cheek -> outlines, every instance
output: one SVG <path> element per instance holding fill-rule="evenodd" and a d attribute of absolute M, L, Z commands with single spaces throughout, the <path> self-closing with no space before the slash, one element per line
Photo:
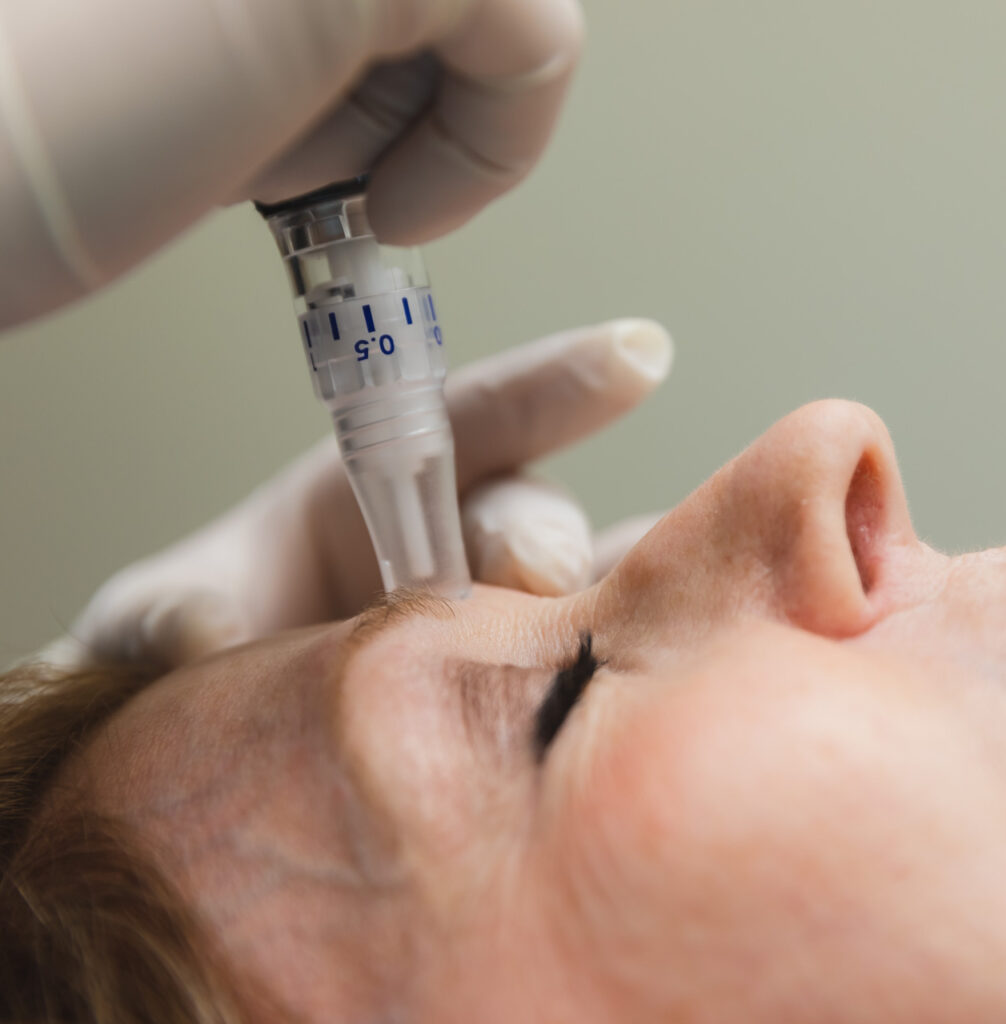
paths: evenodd
<path fill-rule="evenodd" d="M 973 760 L 962 729 L 847 682 L 841 689 L 784 678 L 744 683 L 709 677 L 672 686 L 645 679 L 618 682 L 632 690 L 596 700 L 582 724 L 582 745 L 569 743 L 556 770 L 566 775 L 551 795 L 555 814 L 549 836 L 556 884 L 562 894 L 562 942 L 602 968 L 623 998 L 645 999 L 647 1012 L 737 1013 L 743 1005 L 749 1020 L 792 1019 L 811 993 L 820 1014 L 881 992 L 894 993 L 889 1020 L 909 1019 L 932 1001 L 936 978 L 947 992 L 959 984 L 963 964 L 1005 945 L 998 923 L 976 935 L 973 922 L 985 920 L 1006 844 L 996 807 L 1004 805 L 1006 792 Z M 998 920 L 1006 921 L 1006 903 L 996 894 Z"/>

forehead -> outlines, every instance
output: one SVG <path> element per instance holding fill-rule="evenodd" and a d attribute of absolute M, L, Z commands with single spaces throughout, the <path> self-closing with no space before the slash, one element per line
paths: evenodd
<path fill-rule="evenodd" d="M 242 770 L 250 751 L 265 749 L 280 736 L 297 732 L 306 714 L 305 693 L 317 678 L 308 652 L 324 633 L 346 634 L 344 625 L 291 633 L 222 653 L 170 673 L 149 684 L 96 730 L 81 751 L 68 760 L 61 774 L 63 779 L 84 786 L 102 811 L 114 812 L 117 807 L 139 805 L 159 794 L 178 794 L 204 786 L 207 776 L 220 777 Z"/>
<path fill-rule="evenodd" d="M 421 664 L 428 666 L 453 655 L 491 661 L 536 663 L 546 648 L 553 659 L 565 614 L 558 602 L 480 586 L 469 600 L 454 604 L 415 595 L 380 604 L 353 620 L 295 631 L 229 650 L 166 675 L 147 686 L 95 732 L 81 752 L 69 761 L 65 775 L 87 780 L 89 788 L 113 802 L 150 793 L 155 788 L 194 782 L 209 772 L 235 771 L 251 750 L 265 751 L 269 743 L 311 736 L 325 720 L 338 716 L 344 684 L 350 682 L 355 704 L 364 710 L 374 696 L 401 700 L 403 688 Z"/>

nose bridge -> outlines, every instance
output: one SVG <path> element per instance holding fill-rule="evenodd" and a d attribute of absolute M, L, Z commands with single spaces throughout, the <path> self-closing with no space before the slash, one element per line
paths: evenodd
<path fill-rule="evenodd" d="M 913 537 L 890 438 L 881 420 L 870 410 L 852 402 L 826 401 L 806 406 L 780 421 L 656 527 L 645 545 L 626 562 L 627 571 L 614 576 L 622 604 L 628 606 L 634 594 L 649 593 L 647 614 L 711 624 L 744 614 L 764 614 L 825 636 L 849 636 L 866 628 L 882 610 L 885 554 L 890 545 Z"/>

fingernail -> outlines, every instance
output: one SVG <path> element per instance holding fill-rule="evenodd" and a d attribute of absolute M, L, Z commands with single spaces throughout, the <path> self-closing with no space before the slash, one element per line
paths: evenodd
<path fill-rule="evenodd" d="M 15 667 L 19 664 L 38 664 L 64 671 L 85 667 L 91 661 L 91 650 L 73 635 L 65 635 L 53 641 L 37 652 L 9 667 Z"/>
<path fill-rule="evenodd" d="M 634 371 L 647 380 L 655 384 L 666 378 L 672 366 L 674 349 L 672 340 L 666 329 L 656 322 L 648 319 L 628 318 L 610 322 L 616 350 L 625 363 Z"/>
<path fill-rule="evenodd" d="M 470 492 L 462 506 L 462 518 L 469 555 L 476 578 L 483 582 L 520 590 L 543 596 L 560 596 L 580 591 L 592 582 L 594 558 L 593 538 L 589 520 L 571 496 L 560 487 L 542 480 L 512 477 L 486 483 Z"/>
<path fill-rule="evenodd" d="M 506 539 L 514 570 L 521 579 L 522 589 L 535 594 L 554 597 L 574 593 L 585 588 L 591 582 L 593 566 L 593 551 L 589 533 L 522 523 L 520 528 L 511 531 Z"/>

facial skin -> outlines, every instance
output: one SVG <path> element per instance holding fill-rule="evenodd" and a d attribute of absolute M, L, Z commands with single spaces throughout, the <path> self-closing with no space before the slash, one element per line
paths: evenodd
<path fill-rule="evenodd" d="M 846 402 L 808 406 L 786 418 L 667 516 L 602 583 L 573 599 L 544 599 L 484 588 L 457 605 L 395 609 L 383 625 L 338 624 L 291 634 L 222 655 L 166 677 L 127 705 L 65 770 L 59 792 L 78 788 L 93 808 L 127 821 L 179 887 L 235 970 L 265 983 L 301 1021 L 749 1024 L 977 1024 L 1006 1020 L 1006 556 L 997 551 L 950 559 L 927 548 L 912 532 L 888 434 L 874 413 Z M 580 637 L 589 632 L 602 665 L 541 760 L 531 743 L 536 710 L 557 669 L 575 661 Z"/>

